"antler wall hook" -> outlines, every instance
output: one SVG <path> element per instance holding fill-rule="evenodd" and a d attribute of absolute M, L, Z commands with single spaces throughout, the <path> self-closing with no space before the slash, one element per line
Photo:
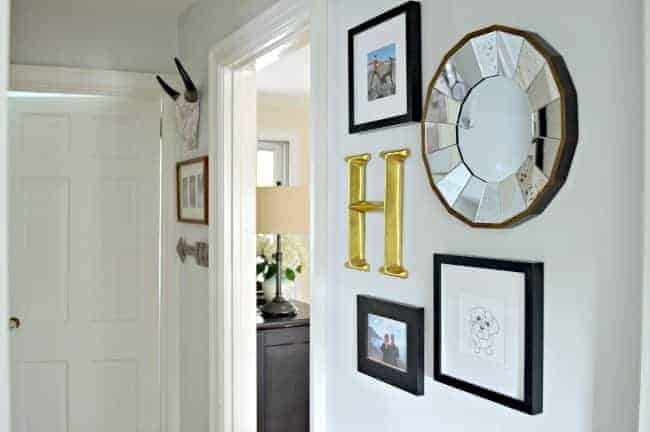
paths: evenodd
<path fill-rule="evenodd" d="M 176 119 L 179 132 L 184 141 L 187 150 L 197 149 L 198 145 L 198 126 L 200 114 L 200 100 L 198 90 L 187 72 L 178 58 L 173 58 L 185 87 L 182 99 L 181 93 L 172 87 L 157 75 L 156 78 L 164 91 L 174 100 L 176 107 Z"/>

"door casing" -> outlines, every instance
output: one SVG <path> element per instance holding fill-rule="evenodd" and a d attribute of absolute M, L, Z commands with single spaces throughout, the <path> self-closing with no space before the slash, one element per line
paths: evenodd
<path fill-rule="evenodd" d="M 7 164 L 8 149 L 7 102 L 9 63 L 10 0 L 0 0 L 0 175 L 2 179 L 0 183 L 0 237 L 0 382 L 9 384 L 9 332 L 7 323 L 8 315 L 8 226 L 8 193 L 9 175 Z M 10 419 L 11 415 L 10 398 L 10 385 L 2 385 L 0 389 L 0 430 L 11 431 Z"/>
<path fill-rule="evenodd" d="M 212 199 L 210 212 L 218 222 L 210 226 L 209 335 L 210 369 L 210 432 L 256 432 L 256 376 L 250 372 L 256 368 L 256 345 L 255 316 L 250 311 L 255 302 L 253 291 L 247 288 L 255 282 L 253 269 L 255 262 L 255 170 L 251 161 L 256 160 L 256 138 L 240 132 L 255 108 L 246 103 L 251 100 L 245 68 L 256 58 L 309 29 L 311 52 L 311 101 L 310 174 L 311 218 L 310 251 L 311 262 L 310 277 L 312 292 L 310 340 L 310 431 L 326 432 L 325 325 L 326 286 L 329 263 L 327 236 L 328 216 L 327 189 L 327 0 L 281 0 L 212 48 L 209 57 L 209 133 L 210 171 L 220 175 L 211 177 L 211 188 L 220 198 L 217 206 Z"/>

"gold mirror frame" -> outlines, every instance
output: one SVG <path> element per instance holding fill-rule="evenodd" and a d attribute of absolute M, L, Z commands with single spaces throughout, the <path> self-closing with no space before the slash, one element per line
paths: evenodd
<path fill-rule="evenodd" d="M 482 228 L 502 228 L 515 226 L 542 213 L 566 181 L 576 148 L 578 137 L 578 119 L 577 94 L 567 67 L 562 57 L 554 48 L 535 33 L 499 25 L 494 25 L 467 34 L 447 52 L 437 69 L 428 87 L 421 127 L 422 156 L 430 185 L 449 213 L 471 227 Z M 428 159 L 426 129 L 428 125 L 438 124 L 428 120 L 432 97 L 436 84 L 449 60 L 467 44 L 475 38 L 493 32 L 501 32 L 520 37 L 543 57 L 559 91 L 561 111 L 561 137 L 551 170 L 545 184 L 535 195 L 534 199 L 525 206 L 523 210 L 502 221 L 493 223 L 472 220 L 453 207 L 436 185 Z M 544 70 L 543 64 L 537 75 Z M 461 155 L 461 164 L 466 165 Z"/>

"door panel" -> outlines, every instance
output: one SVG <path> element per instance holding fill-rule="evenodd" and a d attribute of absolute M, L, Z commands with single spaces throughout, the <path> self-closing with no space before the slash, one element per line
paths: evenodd
<path fill-rule="evenodd" d="M 18 150 L 33 156 L 48 155 L 64 155 L 68 153 L 70 149 L 70 125 L 71 121 L 70 116 L 66 113 L 53 113 L 49 114 L 39 113 L 25 113 L 20 117 L 22 119 L 19 132 L 22 132 L 22 146 Z"/>
<path fill-rule="evenodd" d="M 116 431 L 131 432 L 138 431 L 138 368 L 138 362 L 134 359 L 115 361 L 107 360 L 94 362 L 94 367 L 97 387 L 96 388 L 97 394 L 96 409 L 97 413 L 95 429 L 98 432 L 112 432 Z"/>
<path fill-rule="evenodd" d="M 94 285 L 93 296 L 94 321 L 130 321 L 137 320 L 138 257 L 137 216 L 136 200 L 137 196 L 137 182 L 129 179 L 110 179 L 104 178 L 97 180 L 90 185 L 91 209 L 92 213 L 90 219 L 93 223 L 91 230 L 96 247 L 92 248 L 90 260 L 96 280 Z"/>
<path fill-rule="evenodd" d="M 68 178 L 24 177 L 17 179 L 17 187 L 22 191 L 16 198 L 17 209 L 14 227 L 15 232 L 14 243 L 17 268 L 29 269 L 33 263 L 39 263 L 37 271 L 25 271 L 16 273 L 16 284 L 21 288 L 11 292 L 15 307 L 11 312 L 26 322 L 65 322 L 68 318 L 69 260 L 70 235 L 69 237 L 70 190 Z"/>
<path fill-rule="evenodd" d="M 160 426 L 158 256 L 160 103 L 100 97 L 16 98 L 10 100 L 11 214 L 10 232 L 11 250 L 11 314 L 20 318 L 23 325 L 11 335 L 12 385 L 14 432 L 159 432 Z"/>
<path fill-rule="evenodd" d="M 37 362 L 24 362 L 20 371 L 23 384 L 23 391 L 22 405 L 27 405 L 31 407 L 22 419 L 24 424 L 14 424 L 14 429 L 21 429 L 36 432 L 67 432 L 68 428 L 68 378 L 67 361 L 37 361 Z"/>

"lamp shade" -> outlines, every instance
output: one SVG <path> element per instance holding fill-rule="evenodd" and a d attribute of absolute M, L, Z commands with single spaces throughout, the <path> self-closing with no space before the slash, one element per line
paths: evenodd
<path fill-rule="evenodd" d="M 257 233 L 264 234 L 305 233 L 309 233 L 309 210 L 308 191 L 306 187 L 257 187 Z"/>

